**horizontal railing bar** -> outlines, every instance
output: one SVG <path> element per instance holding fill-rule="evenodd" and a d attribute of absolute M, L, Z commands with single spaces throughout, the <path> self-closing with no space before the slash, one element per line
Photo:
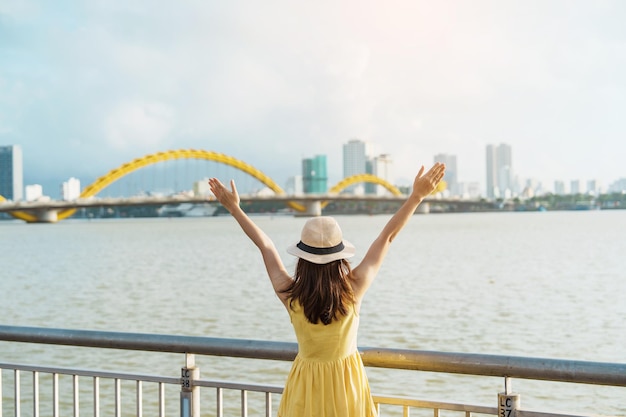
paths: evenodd
<path fill-rule="evenodd" d="M 247 383 L 235 383 L 226 381 L 210 380 L 194 380 L 192 385 L 197 386 L 211 388 L 220 388 L 234 390 L 242 390 L 254 392 L 266 392 L 278 394 L 282 394 L 284 388 L 279 386 L 262 385 Z"/>
<path fill-rule="evenodd" d="M 626 386 L 626 364 L 555 359 L 512 356 L 411 350 L 370 348 L 360 348 L 363 361 L 366 365 L 384 368 L 415 370 L 434 372 L 516 378 L 615 386 Z"/>
<path fill-rule="evenodd" d="M 7 326 L 0 325 L 0 340 L 17 342 L 36 343 L 60 345 L 160 352 L 183 353 L 192 353 L 205 355 L 292 361 L 297 353 L 297 344 L 292 343 L 204 337 L 164 335 L 156 334 L 111 332 L 99 331 Z"/>
<path fill-rule="evenodd" d="M 542 412 L 523 410 L 518 409 L 516 412 L 516 417 L 590 417 L 587 415 L 582 415 L 562 414 Z"/>
<path fill-rule="evenodd" d="M 484 406 L 463 404 L 421 400 L 398 397 L 378 396 L 374 395 L 373 399 L 375 403 L 379 403 L 385 405 L 406 406 L 418 408 L 433 409 L 438 409 L 450 411 L 460 411 L 484 414 L 498 414 L 498 409 L 495 407 L 488 407 Z"/>
<path fill-rule="evenodd" d="M 180 378 L 166 377 L 152 375 L 136 374 L 110 372 L 104 371 L 77 369 L 51 367 L 37 366 L 21 364 L 16 364 L 0 363 L 0 369 L 27 371 L 28 372 L 37 372 L 50 374 L 69 375 L 74 375 L 86 377 L 98 377 L 108 379 L 114 379 L 160 383 L 172 384 L 176 385 L 180 384 Z"/>
<path fill-rule="evenodd" d="M 373 367 L 501 377 L 505 377 L 603 385 L 626 386 L 626 364 L 522 357 L 511 356 L 376 348 L 360 348 L 364 364 Z M 111 332 L 7 326 L 0 326 L 0 340 L 17 342 L 50 344 L 102 348 L 198 354 L 202 355 L 292 361 L 297 353 L 297 344 L 293 343 L 250 340 L 151 334 Z"/>

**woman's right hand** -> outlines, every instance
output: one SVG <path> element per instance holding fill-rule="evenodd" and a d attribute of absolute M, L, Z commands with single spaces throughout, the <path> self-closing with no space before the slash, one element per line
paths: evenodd
<path fill-rule="evenodd" d="M 424 167 L 422 166 L 417 175 L 414 181 L 413 188 L 411 196 L 419 198 L 420 200 L 428 196 L 434 191 L 441 180 L 442 180 L 445 173 L 445 164 L 437 162 L 424 175 Z"/>

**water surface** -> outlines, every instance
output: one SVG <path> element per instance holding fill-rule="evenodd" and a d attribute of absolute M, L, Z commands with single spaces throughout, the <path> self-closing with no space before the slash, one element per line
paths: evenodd
<path fill-rule="evenodd" d="M 436 214 L 415 216 L 395 241 L 379 275 L 366 296 L 361 311 L 360 346 L 511 355 L 625 363 L 626 273 L 626 211 L 596 211 L 588 212 Z M 256 249 L 229 216 L 212 218 L 68 220 L 54 224 L 26 224 L 15 221 L 0 222 L 1 323 L 11 325 L 269 340 L 296 342 L 287 314 L 273 292 Z M 493 405 L 502 385 L 502 379 L 367 369 L 375 393 Z M 176 376 L 182 357 L 122 352 L 0 343 L 1 361 L 67 365 L 68 357 L 81 368 L 140 370 Z M 624 389 L 516 381 L 513 389 L 522 393 L 523 407 L 623 415 Z M 283 384 L 290 364 L 285 363 L 199 358 L 203 377 Z M 356 265 L 390 216 L 340 216 L 344 236 L 357 246 Z M 254 217 L 280 248 L 289 271 L 293 270 L 296 261 L 283 250 L 298 239 L 304 217 Z"/>

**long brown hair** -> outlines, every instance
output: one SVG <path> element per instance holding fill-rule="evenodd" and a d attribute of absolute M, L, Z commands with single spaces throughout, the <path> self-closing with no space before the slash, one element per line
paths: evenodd
<path fill-rule="evenodd" d="M 350 308 L 355 302 L 354 294 L 350 282 L 351 267 L 348 261 L 344 259 L 337 260 L 326 264 L 316 264 L 300 258 L 297 263 L 294 280 L 290 286 L 283 291 L 289 295 L 291 308 L 294 299 L 298 301 L 304 310 L 305 315 L 308 321 L 314 324 L 321 322 L 326 326 L 334 320 L 347 314 Z"/>

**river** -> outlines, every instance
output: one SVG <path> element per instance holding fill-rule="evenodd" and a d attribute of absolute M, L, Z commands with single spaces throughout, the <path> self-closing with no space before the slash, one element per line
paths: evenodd
<path fill-rule="evenodd" d="M 626 363 L 626 210 L 608 211 L 445 214 L 416 215 L 395 240 L 384 265 L 362 304 L 359 345 L 398 348 Z M 17 221 L 0 221 L 1 323 L 8 325 L 237 338 L 296 342 L 287 314 L 273 293 L 257 251 L 230 217 L 70 220 L 52 224 L 27 224 Z M 370 383 L 375 394 L 396 395 L 496 406 L 497 392 L 502 391 L 502 379 L 369 369 Z M 170 362 L 133 352 L 97 352 L 75 348 L 0 343 L 1 361 L 102 369 L 131 368 L 174 376 L 182 359 L 176 355 Z M 523 408 L 624 415 L 624 389 L 515 380 L 513 389 L 521 393 Z M 283 384 L 290 363 L 267 363 L 250 370 L 250 361 L 204 358 L 200 364 L 203 377 Z M 390 216 L 338 216 L 345 237 L 357 246 L 355 265 Z M 253 219 L 273 238 L 291 272 L 296 260 L 283 250 L 297 238 L 305 218 L 258 216 Z M 81 363 L 67 365 L 68 357 Z"/>

